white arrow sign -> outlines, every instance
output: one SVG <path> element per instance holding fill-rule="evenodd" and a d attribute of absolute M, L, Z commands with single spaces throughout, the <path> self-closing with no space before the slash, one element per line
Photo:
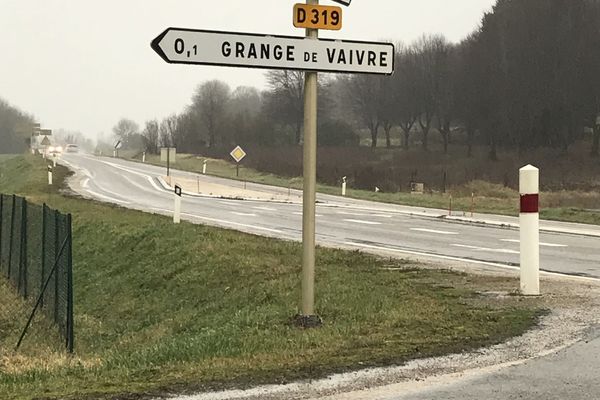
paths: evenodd
<path fill-rule="evenodd" d="M 392 74 L 394 67 L 394 46 L 390 43 L 381 43 L 322 39 L 314 40 L 301 37 L 279 36 L 172 28 L 169 28 L 152 41 L 151 47 L 165 60 L 170 63 L 277 69 L 291 69 L 330 72 L 366 73 L 377 74 Z"/>

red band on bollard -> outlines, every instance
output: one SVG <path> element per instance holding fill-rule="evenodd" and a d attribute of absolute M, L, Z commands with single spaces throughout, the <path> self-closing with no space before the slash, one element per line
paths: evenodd
<path fill-rule="evenodd" d="M 520 196 L 520 213 L 539 213 L 539 194 L 525 194 Z"/>

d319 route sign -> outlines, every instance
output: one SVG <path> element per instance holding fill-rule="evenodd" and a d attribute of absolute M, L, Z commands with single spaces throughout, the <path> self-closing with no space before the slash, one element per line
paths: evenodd
<path fill-rule="evenodd" d="M 294 8 L 293 23 L 295 27 L 300 28 L 334 30 L 340 30 L 342 27 L 342 8 L 335 6 L 326 6 L 302 4 L 295 4 Z"/>
<path fill-rule="evenodd" d="M 394 46 L 390 43 L 382 43 L 321 39 L 315 40 L 302 37 L 282 36 L 171 28 L 169 28 L 151 42 L 151 47 L 168 63 L 279 69 L 286 69 L 346 73 L 392 74 L 394 67 Z"/>

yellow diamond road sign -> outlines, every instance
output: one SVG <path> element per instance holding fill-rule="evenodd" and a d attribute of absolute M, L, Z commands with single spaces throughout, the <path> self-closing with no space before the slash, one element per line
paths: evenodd
<path fill-rule="evenodd" d="M 238 163 L 246 156 L 246 152 L 239 146 L 237 146 L 230 154 L 234 160 Z"/>

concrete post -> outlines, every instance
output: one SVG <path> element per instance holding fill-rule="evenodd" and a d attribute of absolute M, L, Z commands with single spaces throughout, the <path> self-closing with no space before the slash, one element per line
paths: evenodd
<path fill-rule="evenodd" d="M 207 160 L 204 160 L 203 165 L 202 174 L 204 175 L 206 174 L 207 164 Z"/>
<path fill-rule="evenodd" d="M 531 165 L 528 165 L 520 169 L 520 181 L 519 185 L 520 193 L 520 289 L 523 295 L 531 295 L 535 296 L 540 294 L 539 283 L 539 169 Z"/>
<path fill-rule="evenodd" d="M 302 268 L 302 300 L 301 313 L 303 317 L 307 318 L 315 315 L 314 305 L 315 301 L 314 283 L 315 279 L 315 248 L 316 242 L 315 238 L 316 196 L 316 164 L 317 142 L 317 86 L 318 74 L 314 71 L 307 71 L 305 75 L 304 90 L 304 132 L 303 155 L 303 200 L 302 241 L 303 245 Z M 318 30 L 315 29 L 306 29 L 307 40 L 318 40 Z M 318 6 L 319 0 L 306 0 L 306 4 Z"/>
<path fill-rule="evenodd" d="M 346 196 L 347 181 L 347 177 L 345 175 L 342 179 L 342 196 Z"/>

